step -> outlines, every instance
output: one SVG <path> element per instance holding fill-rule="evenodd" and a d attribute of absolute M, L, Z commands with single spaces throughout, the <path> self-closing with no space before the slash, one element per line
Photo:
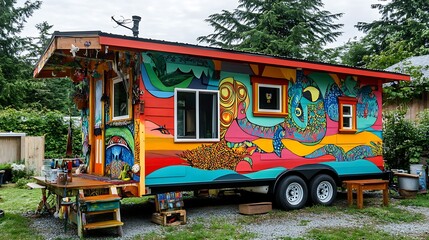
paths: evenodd
<path fill-rule="evenodd" d="M 118 201 L 121 199 L 117 194 L 109 194 L 105 195 L 101 195 L 85 197 L 80 198 L 80 200 L 88 203 L 101 202 Z"/>
<path fill-rule="evenodd" d="M 91 230 L 96 229 L 107 228 L 123 226 L 124 224 L 123 222 L 116 220 L 106 220 L 108 221 L 103 221 L 91 223 L 89 223 L 83 226 L 83 229 L 86 230 Z"/>
<path fill-rule="evenodd" d="M 97 211 L 85 212 L 86 216 L 98 215 L 101 214 L 114 213 L 120 209 L 113 209 L 111 210 Z"/>

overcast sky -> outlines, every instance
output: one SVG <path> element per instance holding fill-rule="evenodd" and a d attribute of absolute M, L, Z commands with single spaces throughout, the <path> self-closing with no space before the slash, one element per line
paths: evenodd
<path fill-rule="evenodd" d="M 111 19 L 111 15 L 118 19 L 131 19 L 131 15 L 138 15 L 142 17 L 140 24 L 140 37 L 177 42 L 197 44 L 196 37 L 213 33 L 213 28 L 204 21 L 210 14 L 219 13 L 223 10 L 232 10 L 236 8 L 239 0 L 121 0 L 60 0 L 43 0 L 42 6 L 29 19 L 23 32 L 23 36 L 38 36 L 37 31 L 34 26 L 42 21 L 46 21 L 53 26 L 52 31 L 86 31 L 99 30 L 109 33 L 132 36 L 132 32 L 126 28 L 118 27 Z M 355 36 L 361 37 L 363 35 L 353 27 L 358 21 L 369 22 L 379 18 L 378 11 L 370 8 L 371 4 L 379 2 L 375 0 L 323 0 L 325 6 L 324 8 L 332 13 L 345 13 L 339 22 L 344 24 L 342 37 L 337 38 L 337 42 L 329 46 L 339 46 Z M 18 4 L 23 4 L 24 0 L 18 0 Z"/>

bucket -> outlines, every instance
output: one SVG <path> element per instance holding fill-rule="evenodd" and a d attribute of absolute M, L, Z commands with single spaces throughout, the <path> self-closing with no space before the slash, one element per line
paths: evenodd
<path fill-rule="evenodd" d="M 398 174 L 394 174 L 398 177 L 398 181 L 399 189 L 401 189 L 409 191 L 418 191 L 419 189 L 419 176 L 415 174 L 397 173 Z"/>
<path fill-rule="evenodd" d="M 413 174 L 419 175 L 419 191 L 426 191 L 426 173 L 423 168 L 423 164 L 411 164 L 410 167 L 410 173 Z"/>

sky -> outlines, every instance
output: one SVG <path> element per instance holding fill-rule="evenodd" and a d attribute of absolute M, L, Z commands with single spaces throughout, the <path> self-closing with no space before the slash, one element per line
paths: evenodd
<path fill-rule="evenodd" d="M 112 15 L 117 19 L 130 19 L 134 15 L 141 16 L 139 37 L 183 43 L 198 44 L 196 37 L 207 35 L 213 32 L 213 28 L 205 21 L 210 14 L 219 13 L 223 10 L 234 10 L 238 5 L 238 0 L 120 0 L 47 0 L 43 0 L 41 8 L 35 11 L 29 19 L 22 33 L 23 36 L 37 36 L 38 32 L 34 25 L 46 21 L 53 26 L 52 31 L 93 31 L 98 30 L 109 33 L 132 36 L 131 30 L 119 26 L 111 19 Z M 334 13 L 345 13 L 337 22 L 344 24 L 342 36 L 337 38 L 337 42 L 329 44 L 328 48 L 339 46 L 356 36 L 360 37 L 364 35 L 353 26 L 359 22 L 370 22 L 380 17 L 377 10 L 371 9 L 370 5 L 379 2 L 376 0 L 322 0 L 325 5 L 324 9 Z M 25 0 L 18 0 L 18 6 L 22 5 Z M 132 27 L 132 23 L 126 26 Z"/>

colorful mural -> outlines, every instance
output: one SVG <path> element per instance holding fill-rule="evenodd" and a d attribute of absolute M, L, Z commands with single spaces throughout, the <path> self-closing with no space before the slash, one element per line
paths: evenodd
<path fill-rule="evenodd" d="M 215 63 L 209 60 L 162 53 L 142 52 L 143 62 L 141 67 L 145 106 L 146 184 L 180 183 L 185 181 L 200 182 L 242 178 L 245 179 L 274 178 L 282 171 L 306 164 L 340 162 L 355 162 L 357 166 L 371 165 L 382 166 L 381 148 L 380 95 L 367 80 L 351 76 L 341 76 L 328 73 L 281 70 L 271 67 L 265 69 L 264 75 L 272 77 L 279 72 L 289 77 L 278 81 L 287 81 L 288 116 L 284 117 L 258 117 L 253 115 L 251 74 L 232 71 L 227 62 L 223 62 L 218 74 L 215 74 Z M 200 143 L 196 142 L 174 143 L 174 88 L 212 89 L 219 90 L 220 102 L 220 131 L 221 141 L 214 143 Z M 338 134 L 338 96 L 353 97 L 357 99 L 357 132 L 353 134 Z M 334 164 L 335 167 L 345 172 L 350 165 Z M 375 166 L 374 171 L 381 171 Z M 255 68 L 249 65 L 248 69 Z M 217 75 L 220 79 L 213 78 Z"/>
<path fill-rule="evenodd" d="M 121 175 L 121 171 L 125 168 L 131 168 L 134 164 L 134 135 L 133 137 L 134 129 L 133 124 L 128 124 L 124 126 L 107 127 L 105 135 L 106 139 L 105 164 L 105 175 L 109 176 L 113 179 L 118 179 Z M 138 180 L 139 176 L 133 175 L 133 180 Z"/>

